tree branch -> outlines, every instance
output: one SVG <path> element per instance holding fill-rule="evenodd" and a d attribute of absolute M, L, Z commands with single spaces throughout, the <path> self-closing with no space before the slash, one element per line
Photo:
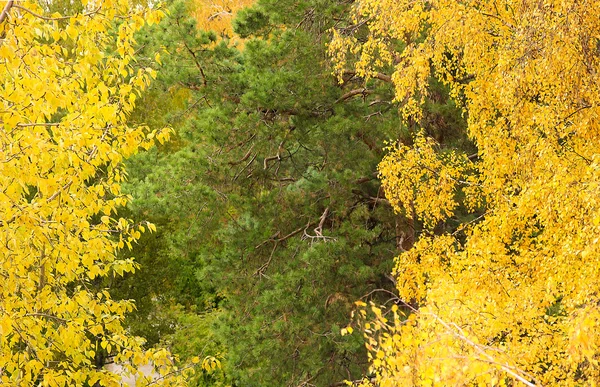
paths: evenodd
<path fill-rule="evenodd" d="M 53 200 L 62 192 L 66 190 L 70 187 L 73 182 L 71 181 L 70 181 L 58 190 L 51 196 L 47 199 L 47 202 L 51 202 Z"/>
<path fill-rule="evenodd" d="M 277 153 L 275 156 L 271 156 L 264 159 L 263 165 L 265 171 L 266 169 L 267 171 L 269 162 L 275 160 L 281 160 L 281 152 L 283 148 L 283 146 L 286 140 L 288 132 L 284 138 L 279 144 Z"/>
<path fill-rule="evenodd" d="M 204 71 L 200 64 L 196 55 L 194 51 L 189 47 L 185 41 L 183 41 L 183 43 L 188 52 L 190 53 L 193 58 L 194 62 L 196 66 L 199 70 L 203 81 L 203 84 L 206 88 L 207 84 L 207 79 Z"/>
<path fill-rule="evenodd" d="M 14 0 L 9 0 L 2 11 L 2 12 L 0 15 L 0 23 L 4 22 L 4 20 L 8 17 L 8 13 L 10 10 L 14 5 Z"/>
<path fill-rule="evenodd" d="M 45 126 L 53 127 L 61 125 L 59 124 L 61 123 L 19 123 L 15 126 L 20 127 L 26 127 Z"/>
<path fill-rule="evenodd" d="M 246 153 L 241 159 L 234 161 L 230 161 L 229 164 L 232 165 L 236 165 L 241 163 L 245 161 L 250 157 L 252 149 L 253 149 L 254 145 L 253 143 Z"/>
<path fill-rule="evenodd" d="M 48 17 L 41 15 L 38 14 L 26 8 L 16 4 L 13 4 L 13 7 L 16 8 L 20 9 L 34 16 L 43 20 L 50 21 L 67 20 L 73 17 L 78 16 L 76 15 L 57 17 Z M 98 7 L 97 9 L 88 13 L 82 15 L 85 16 L 90 16 L 95 14 L 98 13 L 101 8 L 102 7 Z M 1 23 L 3 19 L 0 18 Z"/>
<path fill-rule="evenodd" d="M 392 79 L 389 75 L 377 72 L 378 73 L 370 74 L 371 79 L 372 78 L 373 78 L 381 80 L 388 83 L 392 83 Z M 348 75 L 351 77 L 348 79 L 351 79 L 357 75 L 355 71 L 354 71 L 347 70 L 343 72 L 343 75 Z"/>
<path fill-rule="evenodd" d="M 361 88 L 359 89 L 355 89 L 348 92 L 343 95 L 337 100 L 336 99 L 335 104 L 340 103 L 338 102 L 343 102 L 357 95 L 362 95 L 363 97 L 365 96 L 373 93 L 372 91 L 365 88 Z"/>

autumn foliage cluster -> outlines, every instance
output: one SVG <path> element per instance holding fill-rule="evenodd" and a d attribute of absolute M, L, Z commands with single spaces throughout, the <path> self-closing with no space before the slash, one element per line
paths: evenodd
<path fill-rule="evenodd" d="M 592 0 L 344 0 L 174 1 L 167 11 L 152 2 L 120 0 L 52 2 L 10 1 L 0 4 L 0 380 L 2 386 L 117 386 L 122 376 L 103 368 L 114 361 L 143 384 L 213 386 L 320 385 L 393 386 L 595 386 L 600 378 L 600 153 L 600 2 Z M 143 364 L 155 368 L 152 377 L 140 373 Z M 139 262 L 147 269 L 136 278 Z"/>
<path fill-rule="evenodd" d="M 67 16 L 56 14 L 41 16 L 45 11 L 34 2 L 4 2 L 1 17 L 0 61 L 2 65 L 0 76 L 0 246 L 0 384 L 10 386 L 114 385 L 120 377 L 102 370 L 102 353 L 117 354 L 113 360 L 135 374 L 138 366 L 150 362 L 166 374 L 172 363 L 166 350 L 145 351 L 139 338 L 132 337 L 122 324 L 123 316 L 134 308 L 130 301 L 114 301 L 105 289 L 94 286 L 98 278 L 122 274 L 136 269 L 134 261 L 117 258 L 117 251 L 137 240 L 145 229 L 153 227 L 116 216 L 116 209 L 130 199 L 120 191 L 125 174 L 122 162 L 125 158 L 151 145 L 153 136 L 164 137 L 165 133 L 148 132 L 145 127 L 130 127 L 125 123 L 136 99 L 155 75 L 153 70 L 135 66 L 133 33 L 146 23 L 158 22 L 161 11 L 132 11 L 127 1 L 104 1 L 101 7 L 91 2 L 81 13 Z"/>
<path fill-rule="evenodd" d="M 370 77 L 382 65 L 392 66 L 396 100 L 402 101 L 404 118 L 419 120 L 432 76 L 448 86 L 452 97 L 459 102 L 467 121 L 467 133 L 477 147 L 477 155 L 459 154 L 417 134 L 413 145 L 392 147 L 378 169 L 387 195 L 396 212 L 420 219 L 426 226 L 412 249 L 397 256 L 395 268 L 401 311 L 385 315 L 376 307 L 377 317 L 366 328 L 377 385 L 595 385 L 600 376 L 598 360 L 600 311 L 599 306 L 600 207 L 598 203 L 600 170 L 597 145 L 600 137 L 598 72 L 600 68 L 600 4 L 595 1 L 401 1 L 359 0 L 354 9 L 354 20 L 369 27 L 365 38 L 337 33 L 332 46 L 339 70 L 351 61 L 356 70 Z M 435 230 L 436 225 L 454 216 L 458 207 L 477 213 L 477 217 L 448 233 Z"/>

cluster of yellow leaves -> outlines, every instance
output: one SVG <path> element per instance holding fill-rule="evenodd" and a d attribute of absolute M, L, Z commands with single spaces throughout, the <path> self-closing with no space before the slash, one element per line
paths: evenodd
<path fill-rule="evenodd" d="M 228 38 L 237 41 L 232 30 L 232 21 L 237 11 L 243 8 L 251 6 L 256 1 L 252 0 L 194 0 L 194 8 L 192 11 L 192 15 L 196 20 L 200 29 L 207 31 L 215 31 L 219 36 Z"/>
<path fill-rule="evenodd" d="M 67 17 L 56 14 L 46 15 L 35 1 L 4 2 L 5 17 L 0 25 L 0 172 L 0 383 L 7 386 L 42 386 L 91 385 L 98 382 L 105 386 L 118 385 L 119 377 L 97 368 L 93 359 L 102 348 L 134 374 L 138 366 L 152 362 L 162 374 L 172 373 L 172 361 L 167 351 L 144 351 L 140 339 L 131 336 L 122 326 L 123 316 L 135 306 L 130 302 L 112 300 L 105 290 L 93 290 L 95 278 L 133 271 L 136 266 L 133 260 L 118 260 L 115 252 L 138 239 L 150 224 L 133 224 L 130 220 L 113 218 L 117 208 L 130 200 L 120 192 L 126 174 L 121 161 L 153 143 L 153 136 L 163 141 L 168 132 L 149 133 L 145 127 L 128 127 L 125 122 L 138 96 L 155 76 L 153 69 L 135 68 L 133 33 L 147 23 L 158 22 L 163 12 L 134 6 L 125 0 L 84 1 L 84 13 Z M 176 383 L 175 379 L 164 378 L 164 384 Z"/>
<path fill-rule="evenodd" d="M 359 311 L 363 322 L 361 327 L 367 342 L 368 356 L 371 363 L 371 369 L 377 376 L 373 379 L 364 379 L 356 384 L 360 387 L 371 387 L 375 381 L 377 386 L 383 387 L 433 385 L 453 386 L 458 385 L 477 385 L 508 386 L 512 385 L 506 376 L 529 385 L 528 378 L 534 378 L 511 366 L 511 361 L 503 351 L 489 352 L 489 345 L 481 342 L 467 330 L 443 320 L 428 306 L 423 307 L 418 311 L 407 312 L 410 307 L 401 312 L 396 304 L 389 309 L 371 305 L 368 311 L 363 303 Z M 461 354 L 457 356 L 457 349 Z"/>
<path fill-rule="evenodd" d="M 464 155 L 459 155 L 454 152 L 440 152 L 433 139 L 420 135 L 415 138 L 414 144 L 410 147 L 401 144 L 397 147 L 390 147 L 386 156 L 379 165 L 380 177 L 388 199 L 395 210 L 400 212 L 410 219 L 416 217 L 422 219 L 427 227 L 433 227 L 439 222 L 445 220 L 453 215 L 458 203 L 455 197 L 458 189 L 461 185 L 477 184 L 461 180 L 467 174 L 470 163 Z"/>
<path fill-rule="evenodd" d="M 198 357 L 196 357 L 192 358 L 192 364 L 201 364 L 201 368 L 205 371 L 208 372 L 212 372 L 222 368 L 221 363 L 221 361 L 215 357 L 211 356 L 207 356 L 202 359 L 202 360 Z"/>
<path fill-rule="evenodd" d="M 366 335 L 375 340 L 372 365 L 377 374 L 377 385 L 594 385 L 600 378 L 600 336 L 596 333 L 600 322 L 600 109 L 600 1 L 551 0 L 537 1 L 505 0 L 359 0 L 355 9 L 355 21 L 368 29 L 366 43 L 353 39 L 346 28 L 330 46 L 345 53 L 335 53 L 338 72 L 351 65 L 362 71 L 382 71 L 374 66 L 393 66 L 397 100 L 403 102 L 403 114 L 418 120 L 431 76 L 447 84 L 453 97 L 461 101 L 468 121 L 468 134 L 479 150 L 478 160 L 464 170 L 456 167 L 456 160 L 445 160 L 422 151 L 423 144 L 392 151 L 380 166 L 387 196 L 398 209 L 421 208 L 420 219 L 440 220 L 452 212 L 454 183 L 465 170 L 477 170 L 478 178 L 471 177 L 468 185 L 478 197 L 473 202 L 486 206 L 480 221 L 462 225 L 466 238 L 458 240 L 455 235 L 423 236 L 412 249 L 397 258 L 395 271 L 400 298 L 418 308 L 406 319 L 378 320 L 378 330 Z M 444 169 L 451 171 L 445 181 L 440 180 Z M 439 171 L 434 179 L 430 169 Z"/>

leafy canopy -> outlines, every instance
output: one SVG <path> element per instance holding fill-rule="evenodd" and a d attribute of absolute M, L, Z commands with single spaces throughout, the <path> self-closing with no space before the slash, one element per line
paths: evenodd
<path fill-rule="evenodd" d="M 151 147 L 154 135 L 162 140 L 168 133 L 147 131 L 143 126 L 129 127 L 126 122 L 138 95 L 146 88 L 155 74 L 153 70 L 135 67 L 133 33 L 146 23 L 158 22 L 162 11 L 145 9 L 121 0 L 106 0 L 101 3 L 84 2 L 81 12 L 72 15 L 48 14 L 34 1 L 6 2 L 0 17 L 0 64 L 0 102 L 0 258 L 0 384 L 11 386 L 39 385 L 48 386 L 81 385 L 115 385 L 120 377 L 102 370 L 102 353 L 114 356 L 114 361 L 123 364 L 132 372 L 140 365 L 151 361 L 163 375 L 171 371 L 171 361 L 166 350 L 143 351 L 141 340 L 130 335 L 121 324 L 125 313 L 134 309 L 130 301 L 112 301 L 106 290 L 97 287 L 99 277 L 121 275 L 137 268 L 132 259 L 116 259 L 116 251 L 135 242 L 150 224 L 136 224 L 129 220 L 115 217 L 117 207 L 124 205 L 130 198 L 121 193 L 121 184 L 126 174 L 122 162 L 141 148 Z M 160 383 L 176 383 L 165 377 Z"/>
<path fill-rule="evenodd" d="M 381 65 L 394 66 L 395 99 L 404 102 L 403 115 L 408 120 L 419 118 L 432 76 L 447 84 L 455 100 L 461 104 L 468 121 L 468 134 L 479 150 L 475 157 L 455 156 L 420 136 L 411 149 L 401 146 L 391 150 L 379 167 L 386 193 L 397 211 L 411 218 L 414 214 L 430 225 L 413 248 L 396 258 L 396 276 L 400 298 L 413 309 L 408 318 L 391 318 L 380 311 L 365 331 L 371 339 L 369 346 L 378 386 L 483 384 L 506 385 L 592 385 L 600 377 L 598 325 L 600 321 L 599 245 L 600 209 L 598 203 L 600 168 L 598 158 L 600 86 L 597 75 L 600 68 L 600 4 L 596 1 L 546 1 L 542 2 L 502 0 L 457 1 L 451 0 L 417 1 L 360 0 L 354 8 L 354 23 L 368 26 L 362 38 L 348 30 L 337 31 L 330 48 L 341 71 L 355 53 L 355 71 L 372 77 Z M 445 234 L 434 231 L 435 223 L 454 216 L 460 206 L 477 211 L 478 217 Z"/>

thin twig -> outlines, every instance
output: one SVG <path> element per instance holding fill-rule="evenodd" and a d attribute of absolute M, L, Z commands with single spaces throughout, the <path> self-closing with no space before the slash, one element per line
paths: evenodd
<path fill-rule="evenodd" d="M 26 8 L 16 4 L 15 3 L 12 7 L 20 9 L 34 16 L 43 20 L 50 21 L 52 21 L 67 20 L 77 16 L 79 15 L 64 16 L 60 17 L 48 17 L 41 15 L 38 14 Z M 85 16 L 90 16 L 95 14 L 98 13 L 101 8 L 102 7 L 98 7 L 97 9 L 91 12 L 82 15 Z M 0 18 L 0 22 L 2 21 Z"/>
<path fill-rule="evenodd" d="M 60 123 L 19 123 L 15 126 L 20 127 L 27 127 L 44 126 L 48 126 L 55 127 L 60 125 Z"/>
<path fill-rule="evenodd" d="M 49 202 L 53 200 L 62 192 L 70 187 L 72 183 L 72 181 L 70 181 L 70 182 L 66 184 L 57 191 L 51 196 L 47 199 L 47 202 Z"/>

